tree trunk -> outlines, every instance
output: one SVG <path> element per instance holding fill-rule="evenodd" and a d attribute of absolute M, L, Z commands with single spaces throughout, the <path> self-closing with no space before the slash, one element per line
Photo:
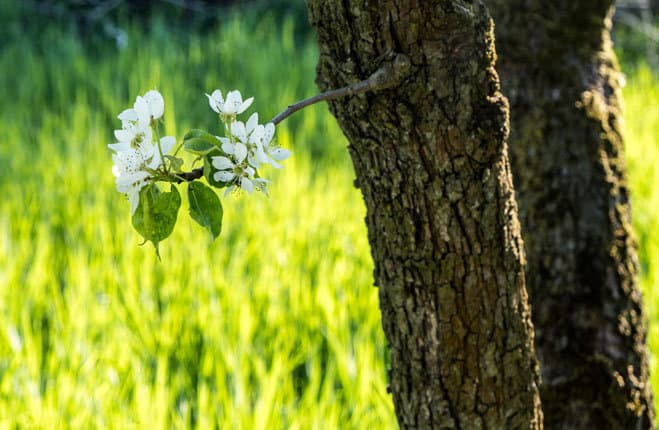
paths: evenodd
<path fill-rule="evenodd" d="M 395 88 L 330 102 L 330 108 L 350 142 L 349 149 L 367 209 L 366 220 L 380 299 L 384 331 L 391 347 L 390 387 L 401 428 L 488 429 L 541 429 L 542 415 L 539 404 L 537 364 L 533 348 L 533 336 L 524 283 L 524 259 L 506 147 L 508 109 L 495 73 L 492 23 L 481 2 L 443 0 L 434 2 L 345 0 L 341 1 L 307 0 L 310 20 L 317 30 L 320 53 L 317 82 L 322 90 L 341 87 L 367 78 L 383 63 L 400 53 L 409 61 L 410 71 L 406 80 Z"/>
<path fill-rule="evenodd" d="M 653 412 L 645 347 L 646 329 L 637 282 L 638 262 L 632 233 L 621 129 L 620 75 L 610 39 L 612 0 L 570 1 L 488 0 L 487 4 L 495 18 L 499 58 L 497 69 L 501 75 L 503 91 L 511 102 L 511 159 L 527 257 L 527 286 L 532 306 L 537 351 L 542 375 L 541 395 L 546 427 L 550 429 L 653 429 Z"/>

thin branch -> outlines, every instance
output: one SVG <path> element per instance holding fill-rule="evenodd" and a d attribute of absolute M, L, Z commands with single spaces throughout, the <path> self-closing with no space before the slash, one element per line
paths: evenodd
<path fill-rule="evenodd" d="M 273 118 L 271 122 L 276 125 L 297 111 L 316 103 L 322 101 L 334 100 L 342 97 L 351 96 L 367 92 L 380 90 L 392 87 L 400 83 L 405 76 L 409 73 L 410 66 L 409 59 L 405 56 L 400 54 L 395 57 L 393 61 L 387 62 L 367 79 L 338 89 L 330 90 L 290 105 L 283 111 Z"/>
<path fill-rule="evenodd" d="M 375 91 L 393 87 L 401 83 L 404 78 L 409 74 L 411 66 L 408 57 L 399 53 L 391 60 L 387 62 L 369 77 L 365 80 L 338 89 L 330 90 L 290 105 L 282 112 L 273 118 L 271 122 L 276 125 L 294 113 L 306 107 L 321 101 L 333 100 L 344 97 L 351 96 L 371 91 Z M 177 174 L 178 178 L 178 183 L 192 181 L 203 177 L 203 168 L 198 168 L 188 172 L 184 172 Z"/>
<path fill-rule="evenodd" d="M 373 85 L 369 77 L 369 79 L 338 89 L 331 90 L 321 93 L 288 106 L 287 108 L 272 119 L 271 122 L 276 125 L 297 111 L 316 103 L 325 100 L 332 100 L 347 96 L 359 94 L 373 89 Z"/>
<path fill-rule="evenodd" d="M 203 176 L 203 168 L 196 168 L 189 172 L 185 172 L 179 173 L 176 175 L 179 179 L 175 182 L 177 183 L 186 182 L 190 182 L 199 179 Z"/>

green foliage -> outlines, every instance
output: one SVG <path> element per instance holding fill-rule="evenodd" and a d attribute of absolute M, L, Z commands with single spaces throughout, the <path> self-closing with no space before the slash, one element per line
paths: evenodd
<path fill-rule="evenodd" d="M 186 150 L 192 153 L 200 155 L 206 155 L 213 151 L 218 150 L 219 146 L 219 142 L 215 136 L 203 130 L 195 129 L 186 133 L 183 138 L 183 145 Z"/>
<path fill-rule="evenodd" d="M 175 156 L 169 155 L 164 155 L 164 158 L 168 161 L 171 168 L 173 172 L 177 173 L 181 173 L 182 171 L 182 167 L 184 163 L 183 159 Z"/>
<path fill-rule="evenodd" d="M 172 185 L 170 192 L 161 192 L 156 184 L 151 183 L 143 188 L 140 192 L 140 202 L 135 212 L 132 217 L 132 223 L 138 233 L 143 237 L 145 241 L 151 241 L 155 247 L 156 253 L 160 258 L 158 243 L 170 236 L 176 223 L 178 211 L 181 204 L 181 198 L 176 186 Z"/>
<path fill-rule="evenodd" d="M 190 216 L 200 225 L 208 229 L 213 239 L 217 238 L 221 234 L 223 210 L 221 203 L 218 197 L 212 189 L 200 182 L 195 181 L 188 184 L 188 196 L 190 208 Z"/>

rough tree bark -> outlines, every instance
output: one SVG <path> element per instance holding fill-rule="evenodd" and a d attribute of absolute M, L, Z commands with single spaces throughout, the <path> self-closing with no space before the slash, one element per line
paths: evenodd
<path fill-rule="evenodd" d="M 653 429 L 653 413 L 645 348 L 646 329 L 637 282 L 638 262 L 632 233 L 621 129 L 620 75 L 610 39 L 610 31 L 613 0 L 558 0 L 550 2 L 535 0 L 487 0 L 487 4 L 495 19 L 498 57 L 497 69 L 501 75 L 503 92 L 509 97 L 511 105 L 511 160 L 527 258 L 527 286 L 532 307 L 538 357 L 542 376 L 541 395 L 546 427 L 552 429 Z"/>
<path fill-rule="evenodd" d="M 350 142 L 349 148 L 356 174 L 356 185 L 361 189 L 367 208 L 366 222 L 375 266 L 375 282 L 379 287 L 383 326 L 392 354 L 390 385 L 401 428 L 488 429 L 537 429 L 543 427 L 539 402 L 537 364 L 533 349 L 533 336 L 524 284 L 523 253 L 507 155 L 508 109 L 495 73 L 492 23 L 481 1 L 442 0 L 433 2 L 348 0 L 336 1 L 307 0 L 310 20 L 316 29 L 320 51 L 317 82 L 322 90 L 341 87 L 364 79 L 389 60 L 408 61 L 409 73 L 402 84 L 387 90 L 330 102 L 331 110 Z"/>

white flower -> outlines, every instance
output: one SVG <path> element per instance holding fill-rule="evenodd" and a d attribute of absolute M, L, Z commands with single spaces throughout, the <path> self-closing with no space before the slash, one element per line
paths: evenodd
<path fill-rule="evenodd" d="M 241 93 L 237 90 L 231 91 L 226 95 L 226 99 L 223 98 L 222 92 L 218 89 L 216 89 L 210 95 L 206 94 L 209 100 L 209 105 L 215 112 L 221 115 L 235 118 L 235 116 L 244 112 L 253 102 L 253 97 L 248 98 L 247 100 L 243 101 Z"/>
<path fill-rule="evenodd" d="M 257 171 L 262 164 L 269 164 L 277 168 L 283 167 L 277 162 L 290 157 L 292 152 L 277 146 L 272 142 L 276 127 L 271 123 L 264 125 L 258 124 L 258 113 L 253 113 L 245 123 L 235 120 L 235 116 L 243 112 L 252 103 L 253 97 L 243 102 L 239 91 L 228 92 L 226 101 L 219 90 L 215 90 L 211 95 L 207 95 L 211 108 L 222 116 L 227 128 L 228 136 L 216 138 L 221 142 L 222 156 L 211 157 L 212 165 L 216 170 L 213 176 L 214 180 L 228 185 L 225 195 L 238 187 L 250 193 L 255 189 L 267 193 L 268 180 L 261 178 Z"/>
<path fill-rule="evenodd" d="M 240 140 L 233 142 L 228 138 L 223 137 L 219 137 L 220 142 L 222 143 L 221 147 L 224 153 L 229 155 L 233 155 L 236 163 L 241 164 L 245 160 L 248 155 L 248 148 L 246 144 Z"/>
<path fill-rule="evenodd" d="M 126 195 L 130 203 L 131 211 L 131 215 L 134 213 L 139 203 L 139 194 L 141 189 L 146 185 L 149 174 L 144 168 L 148 160 L 145 153 L 140 149 L 130 149 L 113 155 L 112 157 L 114 164 L 112 171 L 116 178 L 116 183 L 117 191 Z"/>
<path fill-rule="evenodd" d="M 152 133 L 151 122 L 160 118 L 164 112 L 164 101 L 161 94 L 157 90 L 152 90 L 147 92 L 144 96 L 138 96 L 134 104 L 133 108 L 127 109 L 121 112 L 118 117 L 122 122 L 122 129 L 115 130 L 114 134 L 118 142 L 113 144 L 108 145 L 111 149 L 118 152 L 127 150 L 132 148 L 136 149 L 145 142 L 152 143 Z"/>
<path fill-rule="evenodd" d="M 160 155 L 160 151 L 156 144 L 145 142 L 136 148 L 130 148 L 118 152 L 112 156 L 114 163 L 112 171 L 116 178 L 116 182 L 117 190 L 127 196 L 131 207 L 131 214 L 135 214 L 134 213 L 139 204 L 139 194 L 141 189 L 147 184 L 150 174 L 147 169 L 154 170 L 161 166 L 162 162 Z M 170 136 L 166 136 L 160 139 L 160 144 L 163 155 L 168 153 L 172 149 L 176 142 L 175 138 Z"/>
<path fill-rule="evenodd" d="M 268 163 L 277 169 L 283 167 L 276 161 L 282 161 L 290 157 L 293 154 L 288 150 L 275 145 L 272 140 L 275 132 L 275 127 L 273 123 L 268 123 L 264 126 L 260 124 L 253 133 L 257 142 L 255 156 L 258 161 L 262 163 Z"/>
<path fill-rule="evenodd" d="M 223 182 L 227 183 L 231 181 L 236 177 L 234 171 L 236 166 L 234 162 L 227 157 L 223 156 L 216 156 L 212 158 L 212 164 L 218 171 L 214 175 L 214 179 L 219 182 Z"/>
<path fill-rule="evenodd" d="M 140 127 L 150 126 L 152 120 L 156 120 L 162 117 L 164 110 L 164 101 L 162 95 L 156 90 L 147 91 L 144 96 L 137 96 L 136 100 L 133 107 Z M 134 115 L 129 112 L 127 114 L 134 118 Z"/>
<path fill-rule="evenodd" d="M 242 142 L 246 144 L 250 144 L 255 145 L 257 142 L 254 132 L 258 129 L 258 113 L 253 113 L 249 118 L 247 122 L 245 123 L 238 121 L 231 123 L 230 127 L 231 129 L 231 134 Z"/>
<path fill-rule="evenodd" d="M 254 188 L 254 181 L 258 181 L 258 179 L 254 179 L 255 170 L 250 166 L 244 166 L 239 163 L 236 163 L 229 158 L 224 156 L 211 157 L 212 164 L 218 171 L 214 173 L 213 177 L 215 181 L 227 183 L 231 184 L 225 193 L 225 195 L 232 191 L 236 185 L 244 190 L 251 194 Z"/>
<path fill-rule="evenodd" d="M 140 128 L 136 123 L 127 122 L 123 129 L 113 131 L 118 142 L 113 144 L 108 145 L 109 148 L 117 152 L 124 151 L 130 149 L 137 149 L 144 143 L 151 143 L 152 139 L 152 129 L 149 127 Z"/>
<path fill-rule="evenodd" d="M 270 182 L 269 180 L 262 178 L 256 178 L 251 182 L 253 182 L 255 187 L 260 191 L 267 195 L 268 193 L 267 186 Z"/>
<path fill-rule="evenodd" d="M 161 94 L 156 90 L 149 90 L 143 97 L 147 104 L 151 117 L 156 120 L 162 117 L 164 113 L 164 100 Z"/>
<path fill-rule="evenodd" d="M 137 96 L 136 100 L 132 108 L 126 109 L 117 116 L 122 122 L 122 127 L 125 129 L 131 127 L 145 128 L 150 127 L 152 120 L 156 120 L 162 117 L 164 112 L 164 101 L 162 95 L 156 90 L 147 91 L 144 96 Z"/>

